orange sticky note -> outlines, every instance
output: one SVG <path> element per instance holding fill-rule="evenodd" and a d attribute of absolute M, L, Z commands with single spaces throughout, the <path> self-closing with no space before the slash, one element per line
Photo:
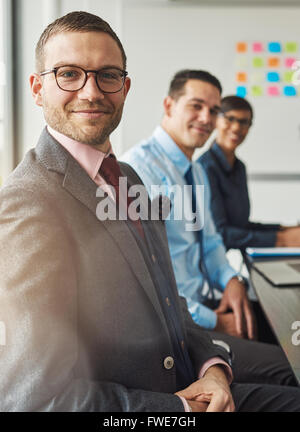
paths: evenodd
<path fill-rule="evenodd" d="M 278 57 L 269 57 L 268 60 L 268 66 L 271 67 L 279 67 L 280 63 L 280 61 Z"/>
<path fill-rule="evenodd" d="M 244 72 L 238 72 L 236 75 L 236 81 L 239 82 L 247 82 L 247 74 Z"/>
<path fill-rule="evenodd" d="M 236 45 L 236 51 L 240 53 L 243 53 L 247 51 L 247 43 L 243 42 L 238 42 Z"/>

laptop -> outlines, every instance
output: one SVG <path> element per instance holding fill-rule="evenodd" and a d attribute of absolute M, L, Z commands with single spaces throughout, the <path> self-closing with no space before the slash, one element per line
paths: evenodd
<path fill-rule="evenodd" d="M 278 261 L 274 261 L 262 262 L 253 263 L 253 267 L 273 285 L 279 287 L 300 287 L 300 261 L 298 260 Z"/>

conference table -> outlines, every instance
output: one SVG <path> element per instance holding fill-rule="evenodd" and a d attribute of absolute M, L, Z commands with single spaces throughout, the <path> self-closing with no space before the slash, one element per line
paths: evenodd
<path fill-rule="evenodd" d="M 247 255 L 245 260 L 249 273 L 251 283 L 263 310 L 288 360 L 299 383 L 300 383 L 300 285 L 296 287 L 276 287 L 270 283 L 253 267 L 253 263 L 264 260 L 265 262 L 267 258 L 252 258 Z M 288 260 L 289 258 L 275 258 L 271 260 Z M 300 264 L 300 256 L 299 261 Z"/>

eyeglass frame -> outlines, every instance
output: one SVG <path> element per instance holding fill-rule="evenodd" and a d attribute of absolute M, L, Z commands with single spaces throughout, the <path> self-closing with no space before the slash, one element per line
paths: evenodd
<path fill-rule="evenodd" d="M 111 66 L 112 67 L 107 67 L 96 70 L 86 70 L 83 68 L 79 66 L 75 65 L 61 65 L 45 71 L 39 73 L 39 76 L 43 76 L 52 73 L 54 73 L 56 82 L 58 87 L 63 91 L 70 92 L 75 92 L 81 90 L 86 84 L 88 77 L 88 73 L 94 73 L 95 75 L 95 81 L 98 88 L 102 93 L 109 94 L 113 94 L 117 93 L 123 89 L 128 72 L 117 67 Z M 83 84 L 79 89 L 73 90 L 67 90 L 63 88 L 58 84 L 57 77 L 57 70 L 63 67 L 75 67 L 81 70 L 85 73 L 85 79 Z M 110 69 L 115 69 L 121 72 L 123 76 L 123 78 L 122 76 L 123 82 L 122 86 L 119 90 L 111 92 L 105 91 L 102 90 L 98 82 L 97 78 L 97 74 L 101 71 L 109 70 Z"/>
<path fill-rule="evenodd" d="M 248 119 L 238 119 L 237 117 L 233 116 L 229 116 L 229 117 L 223 112 L 219 112 L 219 114 L 217 115 L 224 117 L 229 123 L 230 124 L 234 123 L 232 122 L 236 122 L 238 123 L 240 127 L 245 128 L 250 128 L 252 124 L 252 119 L 246 120 Z M 232 118 L 232 121 L 229 119 Z M 245 121 L 245 123 L 242 122 Z M 247 120 L 247 124 L 246 122 Z"/>

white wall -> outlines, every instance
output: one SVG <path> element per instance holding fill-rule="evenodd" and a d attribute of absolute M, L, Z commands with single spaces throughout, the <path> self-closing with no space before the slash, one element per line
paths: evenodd
<path fill-rule="evenodd" d="M 216 36 L 225 39 L 229 33 L 226 27 L 226 19 L 231 16 L 232 8 L 214 8 L 193 6 L 184 6 L 184 2 L 179 3 L 163 0 L 18 0 L 20 21 L 18 26 L 19 36 L 18 64 L 19 70 L 19 119 L 17 127 L 19 139 L 20 157 L 30 148 L 35 145 L 44 123 L 41 111 L 32 101 L 28 83 L 28 76 L 34 68 L 34 47 L 45 25 L 57 16 L 75 10 L 84 10 L 100 15 L 110 23 L 121 39 L 128 57 L 128 68 L 132 81 L 132 87 L 127 100 L 121 125 L 112 137 L 113 146 L 118 155 L 141 139 L 148 136 L 160 120 L 162 113 L 162 100 L 166 93 L 171 76 L 179 69 L 186 67 L 204 68 L 218 75 L 224 85 L 224 93 L 235 91 L 230 85 L 231 73 L 226 67 L 221 70 L 217 70 L 214 52 L 211 48 L 211 40 L 216 40 Z M 296 199 L 300 191 L 300 183 L 266 183 L 250 182 L 250 189 L 252 201 L 253 218 L 270 221 L 294 222 L 300 214 L 300 200 Z M 241 156 L 250 161 L 250 170 L 258 164 L 259 170 L 263 169 L 266 156 L 272 147 L 272 142 L 267 140 L 264 158 L 257 158 L 255 128 L 241 150 Z M 269 7 L 268 11 L 270 19 L 278 30 L 277 35 L 287 33 L 292 20 L 280 20 L 281 13 L 289 11 L 289 17 L 295 22 L 300 22 L 300 9 L 276 9 Z M 260 36 L 268 22 L 259 19 L 261 9 L 252 9 L 253 19 L 259 22 Z M 280 164 L 281 159 L 289 166 L 289 153 L 284 151 L 284 144 L 277 160 Z M 226 65 L 226 55 L 220 51 L 218 54 Z M 205 13 L 210 19 L 201 20 Z M 256 36 L 257 27 L 253 31 L 253 38 Z M 294 157 L 290 164 L 297 165 Z M 243 28 L 236 29 L 243 34 Z M 225 22 L 221 29 L 220 22 Z M 265 117 L 260 116 L 260 122 Z M 240 25 L 237 19 L 236 26 Z M 259 152 L 264 152 L 262 147 Z"/>

